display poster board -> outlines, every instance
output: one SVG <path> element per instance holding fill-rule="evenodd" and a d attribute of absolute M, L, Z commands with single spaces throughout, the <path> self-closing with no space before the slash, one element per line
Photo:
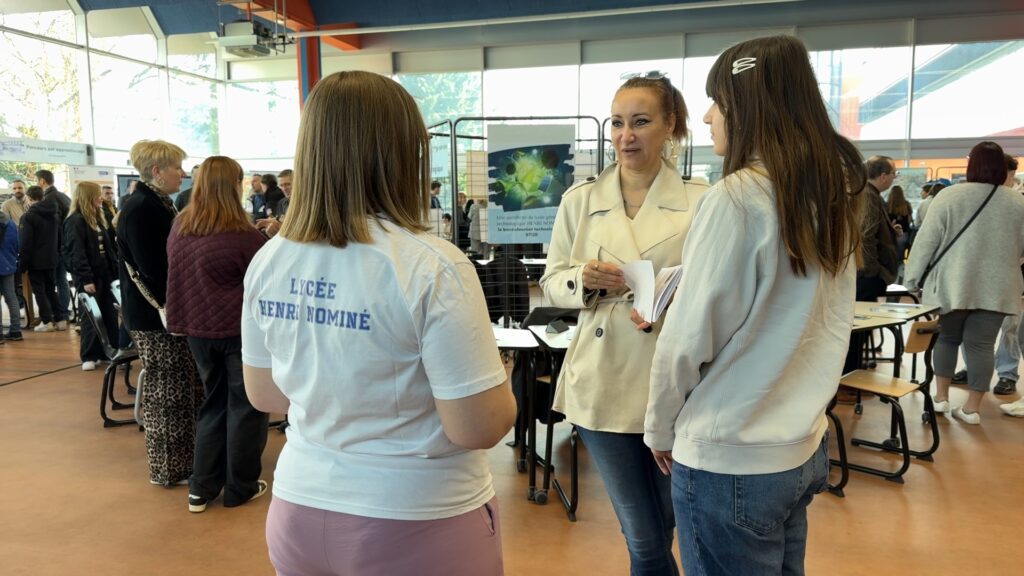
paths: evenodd
<path fill-rule="evenodd" d="M 574 157 L 575 125 L 513 125 L 493 124 L 488 126 L 488 180 L 487 241 L 492 244 L 549 243 L 562 195 L 574 182 Z"/>

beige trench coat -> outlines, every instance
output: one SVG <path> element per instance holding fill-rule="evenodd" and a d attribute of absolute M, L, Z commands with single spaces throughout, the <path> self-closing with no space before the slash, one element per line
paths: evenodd
<path fill-rule="evenodd" d="M 569 421 L 592 430 L 625 433 L 642 433 L 648 396 L 651 363 L 661 326 L 660 320 L 650 333 L 636 330 L 630 316 L 632 293 L 628 289 L 616 294 L 585 294 L 582 282 L 583 265 L 592 259 L 619 265 L 642 259 L 653 261 L 655 274 L 663 268 L 680 264 L 683 245 L 699 197 L 708 187 L 706 183 L 683 181 L 675 169 L 663 162 L 661 170 L 652 184 L 644 203 L 632 221 L 626 215 L 620 190 L 618 165 L 609 167 L 598 177 L 579 184 L 566 192 L 561 201 L 548 252 L 546 271 L 540 282 L 549 304 L 556 307 L 581 309 L 578 328 L 567 352 L 556 390 L 554 408 L 567 415 Z"/>

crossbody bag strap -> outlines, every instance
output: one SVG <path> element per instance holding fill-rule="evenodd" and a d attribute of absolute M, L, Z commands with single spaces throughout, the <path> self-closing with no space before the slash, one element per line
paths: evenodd
<path fill-rule="evenodd" d="M 925 269 L 919 284 L 923 285 L 928 275 L 951 248 L 976 219 L 980 214 L 992 198 L 999 186 L 997 183 L 980 206 L 956 235 L 942 251 L 936 255 L 932 261 Z"/>

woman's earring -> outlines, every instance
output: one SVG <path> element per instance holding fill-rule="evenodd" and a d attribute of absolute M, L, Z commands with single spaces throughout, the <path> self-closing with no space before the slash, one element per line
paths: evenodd
<path fill-rule="evenodd" d="M 157 178 L 155 182 L 158 188 L 163 189 L 165 182 L 162 178 Z"/>
<path fill-rule="evenodd" d="M 666 138 L 663 148 L 662 157 L 669 161 L 674 166 L 678 164 L 679 150 L 679 144 L 671 138 Z"/>

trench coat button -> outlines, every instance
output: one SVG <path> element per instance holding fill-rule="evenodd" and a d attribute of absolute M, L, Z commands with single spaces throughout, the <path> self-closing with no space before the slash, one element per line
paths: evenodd
<path fill-rule="evenodd" d="M 597 338 L 601 338 L 603 335 L 603 329 L 599 327 L 599 328 L 596 329 L 595 334 L 595 335 Z"/>
<path fill-rule="evenodd" d="M 575 282 L 572 280 L 568 280 L 567 283 L 567 288 L 570 290 L 575 290 Z"/>

